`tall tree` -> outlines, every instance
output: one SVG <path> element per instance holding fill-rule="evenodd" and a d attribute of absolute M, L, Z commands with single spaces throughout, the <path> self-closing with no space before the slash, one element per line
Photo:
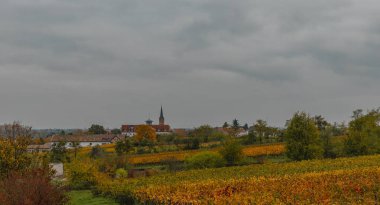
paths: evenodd
<path fill-rule="evenodd" d="M 316 125 L 319 130 L 320 131 L 324 130 L 326 127 L 330 125 L 321 115 L 316 115 L 318 116 L 314 116 L 313 119 Z"/>
<path fill-rule="evenodd" d="M 66 147 L 66 142 L 62 142 L 64 141 L 60 142 L 59 142 L 53 145 L 50 155 L 51 159 L 51 161 L 56 162 L 64 162 L 64 161 L 66 157 L 67 152 Z"/>
<path fill-rule="evenodd" d="M 223 125 L 223 128 L 228 128 L 230 126 L 226 121 Z"/>
<path fill-rule="evenodd" d="M 88 131 L 91 134 L 105 134 L 107 133 L 103 126 L 101 125 L 96 124 L 92 124 Z"/>
<path fill-rule="evenodd" d="M 157 138 L 156 131 L 151 126 L 147 125 L 138 125 L 136 129 L 136 135 L 134 137 L 137 142 L 143 142 L 141 141 L 146 140 L 150 142 L 156 142 Z"/>
<path fill-rule="evenodd" d="M 243 128 L 246 132 L 249 128 L 248 124 L 246 122 L 243 127 Z"/>
<path fill-rule="evenodd" d="M 362 155 L 367 154 L 380 153 L 380 111 L 378 108 L 377 110 L 373 110 L 369 112 L 365 115 L 358 111 L 354 111 L 353 120 L 349 124 L 348 132 L 348 136 L 345 142 L 345 146 L 344 146 L 346 154 L 351 155 Z"/>
<path fill-rule="evenodd" d="M 263 139 L 267 136 L 268 127 L 267 126 L 267 122 L 263 120 L 259 119 L 260 120 L 257 120 L 253 127 L 254 127 L 254 131 L 255 131 L 257 136 L 260 143 L 262 143 Z"/>
<path fill-rule="evenodd" d="M 286 147 L 287 151 L 286 153 L 289 158 L 295 160 L 305 160 L 319 158 L 323 157 L 323 150 L 319 133 L 317 128 L 313 120 L 310 116 L 303 112 L 296 112 L 290 122 L 288 127 L 286 131 Z"/>
<path fill-rule="evenodd" d="M 232 122 L 232 127 L 235 131 L 239 129 L 240 127 L 239 121 L 236 119 L 235 118 Z"/>
<path fill-rule="evenodd" d="M 116 128 L 111 130 L 111 134 L 117 135 L 122 133 L 120 129 Z"/>

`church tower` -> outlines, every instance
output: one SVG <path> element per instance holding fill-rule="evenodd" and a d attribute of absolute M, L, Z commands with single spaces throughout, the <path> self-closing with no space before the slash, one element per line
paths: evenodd
<path fill-rule="evenodd" d="M 161 108 L 159 120 L 159 125 L 164 125 L 165 124 L 164 119 L 162 105 Z"/>

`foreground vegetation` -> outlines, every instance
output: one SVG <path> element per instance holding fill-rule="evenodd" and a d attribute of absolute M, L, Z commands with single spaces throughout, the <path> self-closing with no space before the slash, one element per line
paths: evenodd
<path fill-rule="evenodd" d="M 380 177 L 380 155 L 369 156 L 328 160 L 319 160 L 274 164 L 256 165 L 199 170 L 195 170 L 164 174 L 147 178 L 131 179 L 121 179 L 113 180 L 104 176 L 99 178 L 96 188 L 99 193 L 116 198 L 121 202 L 125 204 L 133 203 L 137 201 L 141 203 L 168 204 L 186 204 L 190 203 L 197 204 L 234 204 L 238 203 L 243 204 L 255 203 L 262 204 L 292 204 L 296 203 L 303 204 L 327 204 L 336 203 L 340 204 L 351 203 L 373 203 L 378 200 Z"/>

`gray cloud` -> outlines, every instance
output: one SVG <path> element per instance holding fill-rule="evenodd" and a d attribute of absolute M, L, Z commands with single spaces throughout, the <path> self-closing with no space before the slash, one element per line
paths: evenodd
<path fill-rule="evenodd" d="M 321 114 L 333 121 L 347 120 L 351 111 L 357 108 L 372 108 L 380 105 L 379 89 L 380 63 L 378 56 L 380 49 L 380 3 L 374 0 L 322 0 L 318 1 L 292 0 L 240 1 L 216 0 L 165 0 L 161 1 L 149 0 L 113 1 L 91 0 L 39 0 L 35 1 L 17 0 L 6 0 L 0 8 L 0 94 L 3 106 L 0 110 L 0 122 L 19 120 L 37 127 L 87 127 L 92 123 L 101 123 L 110 127 L 117 127 L 124 123 L 141 123 L 150 113 L 153 118 L 158 114 L 159 105 L 163 104 L 168 122 L 175 127 L 191 127 L 206 123 L 217 125 L 235 118 L 251 123 L 260 117 L 279 127 L 297 110 L 304 110 L 314 114 Z"/>

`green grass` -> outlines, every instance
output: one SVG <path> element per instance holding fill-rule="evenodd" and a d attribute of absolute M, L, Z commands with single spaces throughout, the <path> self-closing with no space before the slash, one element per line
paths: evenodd
<path fill-rule="evenodd" d="M 79 191 L 70 191 L 69 194 L 70 200 L 69 205 L 116 205 L 119 203 L 117 203 L 112 199 L 101 197 L 97 197 L 92 194 L 91 191 L 87 190 L 83 190 Z"/>

